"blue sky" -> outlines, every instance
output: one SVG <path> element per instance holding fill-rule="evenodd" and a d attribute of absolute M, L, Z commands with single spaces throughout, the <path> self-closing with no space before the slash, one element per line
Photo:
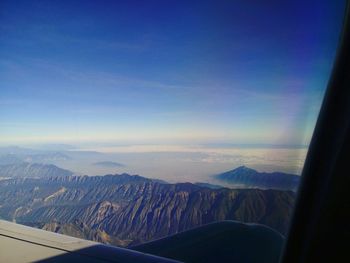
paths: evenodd
<path fill-rule="evenodd" d="M 0 5 L 0 143 L 67 142 L 100 141 L 170 143 L 186 142 L 205 143 L 269 144 L 300 145 L 309 142 L 332 65 L 340 32 L 344 9 L 343 1 L 251 1 L 9 1 L 3 0 Z"/>

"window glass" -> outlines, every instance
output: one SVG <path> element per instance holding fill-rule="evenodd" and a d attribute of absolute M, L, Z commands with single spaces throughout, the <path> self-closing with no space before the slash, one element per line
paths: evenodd
<path fill-rule="evenodd" d="M 305 158 L 335 57 L 344 14 L 345 1 L 53 1 L 5 1 L 0 4 L 0 218 L 43 229 L 123 247 L 132 247 L 210 223 L 231 220 L 268 226 L 282 236 L 286 235 Z"/>

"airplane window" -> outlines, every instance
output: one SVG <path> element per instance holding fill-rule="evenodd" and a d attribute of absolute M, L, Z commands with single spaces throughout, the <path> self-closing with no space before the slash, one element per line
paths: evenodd
<path fill-rule="evenodd" d="M 215 262 L 214 250 L 228 260 L 234 254 L 241 253 L 248 257 L 266 257 L 273 263 L 278 259 L 288 228 L 304 162 L 335 57 L 343 20 L 345 1 L 211 1 L 15 1 L 2 0 L 0 8 L 0 219 L 54 232 L 189 262 Z M 256 247 L 258 253 L 247 253 L 252 246 Z M 238 244 L 243 248 L 233 253 Z"/>

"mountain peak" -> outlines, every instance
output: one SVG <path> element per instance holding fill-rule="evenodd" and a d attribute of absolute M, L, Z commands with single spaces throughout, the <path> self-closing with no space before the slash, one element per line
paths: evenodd
<path fill-rule="evenodd" d="M 251 168 L 247 167 L 243 165 L 244 166 L 240 166 L 228 172 L 232 173 L 230 174 L 234 173 L 232 174 L 236 173 L 243 174 L 241 173 L 248 174 L 254 174 L 258 173 L 257 171 Z"/>
<path fill-rule="evenodd" d="M 235 186 L 236 187 L 252 188 L 273 189 L 279 189 L 296 190 L 299 182 L 300 177 L 296 175 L 279 172 L 267 173 L 269 172 L 259 172 L 253 169 L 249 168 L 245 166 L 239 166 L 239 167 L 221 174 L 214 176 L 218 180 Z"/>

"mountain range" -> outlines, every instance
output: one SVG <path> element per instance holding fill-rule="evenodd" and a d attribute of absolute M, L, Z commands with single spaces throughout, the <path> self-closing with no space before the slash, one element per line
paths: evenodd
<path fill-rule="evenodd" d="M 0 218 L 36 226 L 65 234 L 88 238 L 96 241 L 123 246 L 130 246 L 161 238 L 208 223 L 225 220 L 237 220 L 245 222 L 259 223 L 269 226 L 285 235 L 295 198 L 295 194 L 291 191 L 251 189 L 230 189 L 226 188 L 212 189 L 189 183 L 181 183 L 171 184 L 134 175 L 123 174 L 119 175 L 91 176 L 42 176 L 37 178 L 19 177 L 0 181 Z"/>
<path fill-rule="evenodd" d="M 24 162 L 0 165 L 0 177 L 8 178 L 21 177 L 42 177 L 69 176 L 73 175 L 73 172 L 63 169 L 51 164 L 44 164 Z"/>
<path fill-rule="evenodd" d="M 300 176 L 296 175 L 279 172 L 266 173 L 268 172 L 259 172 L 253 169 L 249 168 L 245 166 L 241 166 L 237 168 L 214 176 L 214 178 L 220 182 L 229 184 L 231 187 L 248 188 L 271 189 L 287 190 L 291 190 L 296 191 L 300 180 Z"/>
<path fill-rule="evenodd" d="M 58 161 L 64 161 L 71 160 L 72 158 L 66 154 L 61 152 L 51 151 L 37 151 L 28 149 L 16 148 L 12 149 L 12 148 L 8 149 L 7 153 L 3 148 L 1 149 L 0 147 L 0 165 L 10 164 L 14 164 L 23 162 L 38 163 L 52 163 Z"/>

